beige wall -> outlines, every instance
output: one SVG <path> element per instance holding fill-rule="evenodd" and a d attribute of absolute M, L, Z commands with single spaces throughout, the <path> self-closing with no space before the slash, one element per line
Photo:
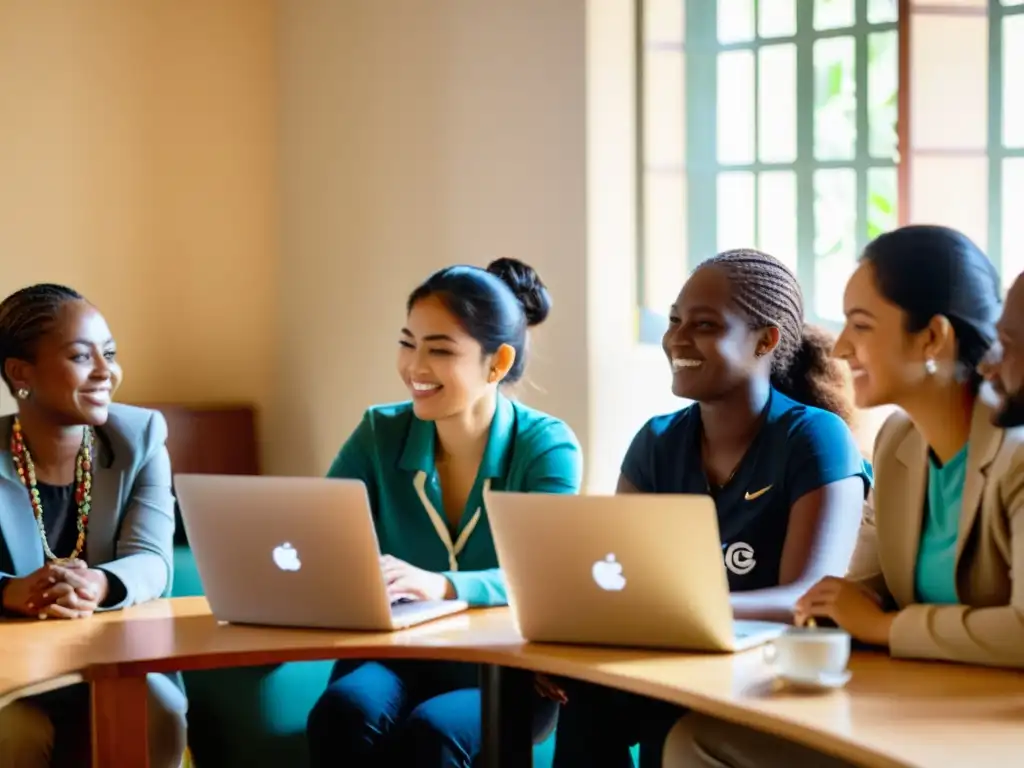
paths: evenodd
<path fill-rule="evenodd" d="M 321 473 L 368 404 L 405 397 L 393 365 L 408 292 L 432 270 L 454 262 L 483 264 L 498 256 L 515 256 L 536 266 L 556 302 L 550 319 L 536 334 L 522 400 L 567 419 L 585 445 L 588 438 L 585 185 L 585 3 L 581 0 L 519 0 L 494 4 L 472 0 L 307 0 L 283 5 L 280 25 L 281 141 L 281 336 L 278 358 L 279 406 L 273 421 L 281 438 L 269 455 L 276 472 Z"/>
<path fill-rule="evenodd" d="M 673 411 L 687 404 L 671 395 L 671 375 L 660 347 L 637 344 L 636 275 L 635 123 L 634 0 L 590 0 L 587 24 L 588 50 L 587 62 L 589 250 L 590 265 L 588 291 L 591 311 L 587 321 L 590 338 L 589 380 L 590 398 L 589 488 L 597 493 L 614 490 L 620 462 L 634 434 L 651 415 Z"/>
<path fill-rule="evenodd" d="M 277 332 L 275 153 L 275 23 L 272 0 L 76 0 L 72 2 L 0 1 L 0 295 L 35 281 L 60 281 L 78 288 L 102 308 L 117 337 L 127 375 L 120 399 L 191 401 L 246 400 L 269 406 Z"/>
<path fill-rule="evenodd" d="M 252 400 L 262 409 L 266 469 L 276 473 L 320 474 L 367 405 L 405 396 L 394 370 L 395 341 L 408 292 L 433 269 L 455 262 L 484 263 L 498 256 L 516 256 L 536 266 L 554 294 L 555 311 L 534 338 L 531 366 L 519 397 L 570 422 L 584 444 L 590 489 L 611 490 L 628 440 L 648 416 L 678 407 L 660 350 L 635 343 L 634 287 L 632 0 L 518 0 L 510 4 L 471 0 L 302 0 L 77 0 L 73 3 L 0 1 L 0 292 L 37 280 L 62 280 L 81 288 L 105 310 L 119 338 L 127 371 L 125 400 Z"/>

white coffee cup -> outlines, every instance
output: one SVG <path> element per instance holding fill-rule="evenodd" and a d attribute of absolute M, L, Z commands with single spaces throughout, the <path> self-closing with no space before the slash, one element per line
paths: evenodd
<path fill-rule="evenodd" d="M 851 648 L 851 639 L 849 634 L 841 629 L 831 628 L 792 627 L 764 647 L 764 659 L 777 668 L 784 677 L 813 680 L 823 677 L 835 677 L 845 674 L 849 660 Z"/>

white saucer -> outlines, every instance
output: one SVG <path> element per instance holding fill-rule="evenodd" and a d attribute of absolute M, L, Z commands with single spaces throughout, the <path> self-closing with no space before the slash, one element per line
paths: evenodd
<path fill-rule="evenodd" d="M 841 688 L 851 679 L 852 673 L 849 669 L 837 674 L 825 673 L 820 673 L 816 675 L 797 675 L 780 673 L 779 678 L 788 687 L 810 691 L 818 691 L 833 690 Z"/>

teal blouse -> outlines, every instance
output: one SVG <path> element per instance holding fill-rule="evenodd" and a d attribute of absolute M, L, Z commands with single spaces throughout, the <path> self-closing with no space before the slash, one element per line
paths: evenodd
<path fill-rule="evenodd" d="M 507 596 L 483 502 L 483 489 L 566 494 L 578 493 L 582 478 L 582 451 L 575 435 L 564 422 L 500 395 L 476 480 L 455 531 L 451 532 L 444 514 L 440 483 L 435 467 L 436 428 L 433 423 L 415 417 L 411 402 L 371 407 L 338 454 L 328 472 L 327 477 L 360 479 L 366 484 L 381 551 L 425 570 L 443 573 L 452 582 L 457 597 L 478 606 L 506 605 Z"/>
<path fill-rule="evenodd" d="M 931 458 L 929 466 L 927 502 L 927 515 L 924 521 L 915 572 L 916 597 L 919 603 L 942 604 L 959 604 L 955 580 L 955 561 L 968 449 L 967 445 L 945 465 L 940 466 Z"/>

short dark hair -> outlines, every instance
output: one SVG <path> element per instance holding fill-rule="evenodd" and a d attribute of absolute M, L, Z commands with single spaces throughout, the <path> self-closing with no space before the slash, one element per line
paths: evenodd
<path fill-rule="evenodd" d="M 723 270 L 729 280 L 734 304 L 746 314 L 751 328 L 758 329 L 774 326 L 779 329 L 780 339 L 773 353 L 771 376 L 772 385 L 784 394 L 801 403 L 833 412 L 841 417 L 848 424 L 852 423 L 854 411 L 841 366 L 832 357 L 833 340 L 826 330 L 805 324 L 803 298 L 799 282 L 791 270 L 775 257 L 753 249 L 738 249 L 724 252 L 701 263 L 699 267 L 714 266 Z"/>
<path fill-rule="evenodd" d="M 493 354 L 504 344 L 511 346 L 516 352 L 515 362 L 503 381 L 512 384 L 521 378 L 525 371 L 528 327 L 538 325 L 546 319 L 551 309 L 551 299 L 547 289 L 534 269 L 523 262 L 510 258 L 501 258 L 491 263 L 486 269 L 465 265 L 447 267 L 434 273 L 409 295 L 406 311 L 411 311 L 416 302 L 435 295 L 454 316 L 467 333 L 480 344 L 485 354 Z"/>
<path fill-rule="evenodd" d="M 61 308 L 68 302 L 85 300 L 83 296 L 71 288 L 59 284 L 43 283 L 23 288 L 10 295 L 0 303 L 0 376 L 14 394 L 14 388 L 6 373 L 6 361 L 11 358 L 33 362 L 40 337 L 50 331 Z"/>
<path fill-rule="evenodd" d="M 955 333 L 957 344 L 957 358 L 965 375 L 976 384 L 980 382 L 976 369 L 996 338 L 996 325 L 1002 305 L 998 273 L 983 251 L 966 235 L 952 228 L 934 225 L 909 225 L 881 235 L 867 246 L 860 260 L 873 265 L 876 284 L 881 294 L 905 313 L 905 330 L 913 334 L 925 329 L 934 317 L 942 315 L 947 318 Z"/>

